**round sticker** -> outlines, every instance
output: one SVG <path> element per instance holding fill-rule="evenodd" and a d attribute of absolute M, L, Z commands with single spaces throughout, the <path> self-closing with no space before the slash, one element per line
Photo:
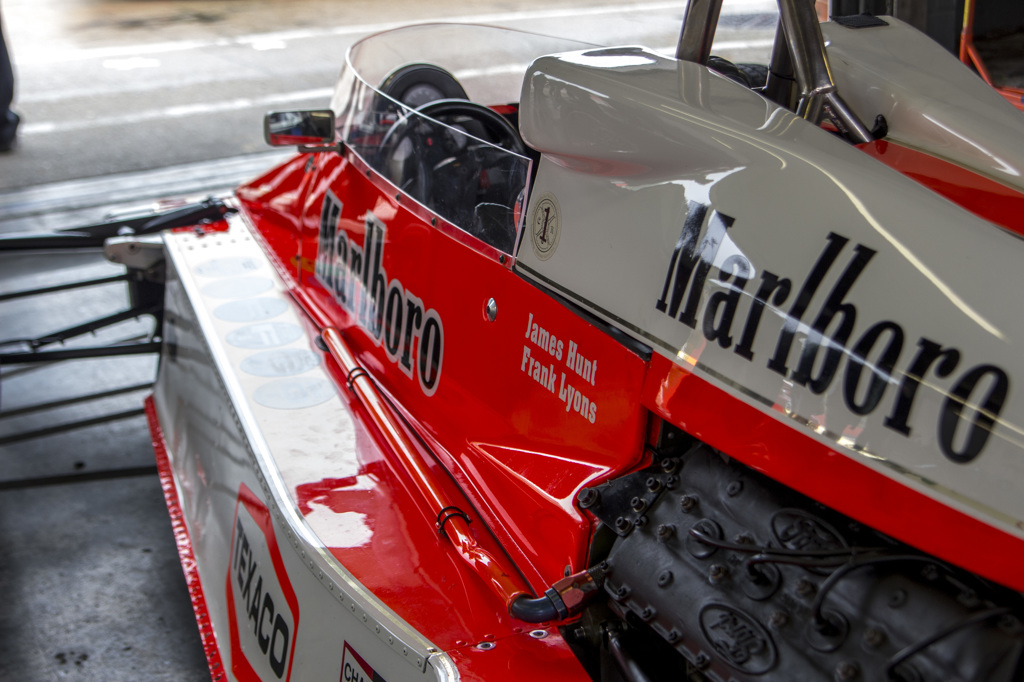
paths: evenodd
<path fill-rule="evenodd" d="M 273 287 L 273 282 L 270 278 L 262 277 L 241 277 L 236 278 L 217 280 L 203 287 L 201 293 L 212 298 L 227 299 L 239 299 L 255 296 L 269 290 Z"/>
<path fill-rule="evenodd" d="M 240 364 L 240 368 L 245 372 L 256 376 L 269 377 L 284 377 L 298 375 L 317 367 L 321 361 L 319 356 L 309 350 L 294 348 L 281 348 L 263 351 L 244 358 Z"/>
<path fill-rule="evenodd" d="M 336 394 L 333 384 L 326 379 L 314 378 L 296 378 L 275 380 L 256 389 L 252 397 L 259 404 L 266 407 L 278 409 L 301 409 L 315 406 L 327 401 Z"/>
<path fill-rule="evenodd" d="M 534 251 L 538 259 L 545 260 L 551 257 L 558 245 L 561 229 L 560 214 L 557 201 L 553 195 L 546 194 L 541 196 L 534 208 L 530 225 L 531 239 Z"/>
<path fill-rule="evenodd" d="M 259 261 L 250 257 L 225 257 L 208 260 L 198 265 L 194 270 L 198 275 L 211 278 L 234 277 L 251 274 L 262 267 Z"/>
<path fill-rule="evenodd" d="M 265 322 L 250 325 L 233 330 L 226 335 L 227 343 L 238 348 L 253 349 L 263 349 L 283 346 L 293 342 L 303 336 L 303 330 L 299 325 L 279 322 Z"/>
<path fill-rule="evenodd" d="M 234 300 L 220 305 L 213 311 L 214 316 L 224 321 L 231 322 L 256 322 L 270 319 L 279 315 L 287 310 L 288 304 L 282 299 L 264 297 Z"/>

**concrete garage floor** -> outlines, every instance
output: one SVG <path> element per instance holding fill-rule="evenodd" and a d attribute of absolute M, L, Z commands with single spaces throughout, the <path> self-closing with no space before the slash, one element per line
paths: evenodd
<path fill-rule="evenodd" d="M 5 368 L 0 383 L 0 623 L 0 680 L 11 682 L 46 680 L 204 680 L 209 676 L 165 508 L 141 405 L 154 375 L 155 357 L 82 360 Z M 33 336 L 118 310 L 126 303 L 120 285 L 106 285 L 76 292 L 46 295 L 44 307 L 37 301 L 0 301 L 0 335 L 5 339 Z M 38 255 L 0 258 L 0 292 L 118 273 L 97 254 L 80 253 L 55 257 Z M 121 340 L 149 332 L 150 322 L 128 322 L 86 341 Z"/>

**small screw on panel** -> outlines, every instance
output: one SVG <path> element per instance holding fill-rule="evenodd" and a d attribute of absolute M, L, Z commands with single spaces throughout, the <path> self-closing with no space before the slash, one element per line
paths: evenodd
<path fill-rule="evenodd" d="M 856 678 L 859 674 L 860 670 L 856 662 L 849 661 L 845 661 L 840 663 L 836 666 L 835 673 L 835 679 L 841 682 L 848 682 Z"/>
<path fill-rule="evenodd" d="M 664 542 L 670 539 L 675 533 L 676 529 L 674 525 L 670 524 L 660 524 L 658 527 L 656 532 L 658 540 Z"/>
<path fill-rule="evenodd" d="M 728 575 L 728 568 L 722 564 L 713 564 L 709 569 L 709 581 L 713 584 L 717 584 L 724 580 Z"/>
<path fill-rule="evenodd" d="M 600 494 L 598 490 L 594 488 L 583 488 L 577 496 L 577 500 L 581 508 L 587 509 L 595 505 L 600 500 Z"/>

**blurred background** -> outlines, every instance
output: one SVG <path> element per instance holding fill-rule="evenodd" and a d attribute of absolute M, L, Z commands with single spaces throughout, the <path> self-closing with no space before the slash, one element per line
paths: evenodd
<path fill-rule="evenodd" d="M 269 160 L 251 156 L 271 153 L 262 140 L 262 115 L 269 110 L 326 106 L 347 47 L 361 36 L 395 25 L 422 20 L 464 21 L 510 26 L 549 34 L 578 36 L 594 42 L 634 42 L 674 50 L 685 2 L 624 3 L 620 0 L 546 0 L 454 0 L 439 4 L 402 0 L 371 2 L 363 0 L 217 0 L 202 2 L 162 0 L 0 0 L 0 8 L 16 74 L 15 108 L 23 117 L 17 149 L 0 157 L 0 229 L 33 229 L 33 225 L 61 220 L 52 211 L 88 203 L 82 192 L 99 202 L 120 201 L 124 193 L 139 197 L 224 187 L 269 165 Z M 717 37 L 729 59 L 750 51 L 745 60 L 766 59 L 774 28 L 773 0 L 726 0 L 726 19 Z M 104 183 L 62 185 L 57 192 L 40 193 L 40 185 L 134 173 Z M 166 170 L 142 177 L 138 171 Z M 57 194 L 66 198 L 64 207 L 56 203 Z M 50 216 L 25 221 L 43 211 Z"/>

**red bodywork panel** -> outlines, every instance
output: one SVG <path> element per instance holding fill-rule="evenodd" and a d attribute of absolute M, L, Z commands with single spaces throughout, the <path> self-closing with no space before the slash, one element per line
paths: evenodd
<path fill-rule="evenodd" d="M 866 153 L 931 190 L 947 198 L 977 216 L 1024 236 L 1024 194 L 1019 191 L 937 157 L 884 140 L 877 140 L 859 147 Z"/>
<path fill-rule="evenodd" d="M 574 572 L 586 568 L 591 523 L 573 505 L 580 489 L 632 469 L 641 463 L 646 419 L 639 397 L 647 360 L 617 342 L 602 329 L 512 272 L 509 258 L 446 223 L 430 226 L 420 206 L 407 207 L 357 161 L 327 153 L 316 158 L 316 167 L 300 156 L 237 191 L 243 208 L 300 303 L 319 328 L 338 328 L 356 359 L 438 463 L 434 472 L 454 497 L 465 500 L 477 537 L 486 545 L 488 528 L 537 596 L 571 568 Z M 456 602 L 500 604 L 481 597 L 482 581 L 470 574 L 463 585 L 437 584 L 432 575 L 452 575 L 451 568 L 435 571 L 431 564 L 452 561 L 451 552 L 437 557 L 436 512 L 420 501 L 414 482 L 388 459 L 367 465 L 367 477 L 394 477 L 410 492 L 388 500 L 330 476 L 294 491 L 304 513 L 312 500 L 334 509 L 365 510 L 380 504 L 401 508 L 408 525 L 389 534 L 386 541 L 407 547 L 422 558 L 422 573 L 395 576 L 381 556 L 379 542 L 360 548 L 329 548 L 365 585 L 439 645 L 452 648 L 477 643 L 451 639 L 463 628 L 446 626 L 437 616 L 457 593 Z M 359 268 L 348 273 L 347 286 L 327 287 L 316 274 L 323 211 L 327 194 L 336 236 L 344 234 L 346 252 L 362 251 L 370 282 L 377 267 L 379 292 L 395 290 L 407 318 L 436 316 L 441 331 L 431 336 L 428 352 L 440 345 L 439 362 L 419 364 L 424 332 L 393 319 L 374 336 L 372 312 Z M 504 620 L 507 630 L 488 634 L 499 637 L 518 630 L 506 614 L 481 614 L 481 624 Z M 327 363 L 340 387 L 349 380 L 334 361 Z M 493 298 L 498 313 L 489 322 L 485 309 Z M 473 614 L 460 614 L 452 619 L 470 627 Z M 334 289 L 344 290 L 345 306 Z"/>
<path fill-rule="evenodd" d="M 154 399 L 151 395 L 145 402 L 145 410 L 159 476 L 170 518 L 176 545 L 196 619 L 203 648 L 213 680 L 221 679 L 223 674 L 223 662 L 213 628 L 184 514 L 180 504 L 163 432 L 157 416 Z"/>
<path fill-rule="evenodd" d="M 737 399 L 698 376 L 659 356 L 654 356 L 644 390 L 644 404 L 673 424 L 767 476 L 895 538 L 1015 589 L 1024 589 L 1024 581 L 1018 568 L 1024 560 L 1024 542 L 911 489 L 802 434 L 778 420 Z"/>
<path fill-rule="evenodd" d="M 777 481 L 898 539 L 1020 591 L 1024 586 L 1016 567 L 1024 558 L 1024 543 L 907 487 L 831 449 L 660 356 L 647 359 L 623 345 L 596 323 L 513 273 L 510 259 L 441 220 L 431 226 L 429 212 L 402 196 L 353 156 L 300 156 L 237 191 L 241 204 L 299 303 L 318 327 L 339 329 L 353 355 L 437 464 L 431 468 L 451 497 L 465 502 L 476 538 L 488 551 L 505 553 L 537 596 L 565 573 L 586 568 L 592 522 L 574 507 L 579 490 L 643 466 L 648 410 Z M 482 581 L 450 552 L 437 552 L 436 517 L 378 436 L 374 436 L 385 459 L 364 463 L 365 478 L 391 480 L 388 496 L 328 475 L 293 491 L 304 514 L 313 501 L 337 511 L 358 510 L 374 518 L 373 507 L 394 507 L 402 527 L 375 529 L 376 541 L 367 547 L 328 548 L 365 586 L 452 655 L 459 667 L 485 665 L 486 677 L 503 675 L 528 627 L 510 618 Z M 1024 196 L 974 173 L 891 143 L 876 142 L 864 151 L 987 219 L 1020 233 Z M 548 640 L 551 660 L 535 659 L 547 674 L 557 668 L 565 678 L 584 674 L 557 633 Z M 423 344 L 425 326 L 409 330 L 397 316 L 387 319 L 392 289 L 401 310 L 438 321 L 431 343 Z M 507 641 L 505 656 L 477 656 L 467 631 Z M 414 576 L 387 559 L 389 546 L 420 562 Z M 454 603 L 477 603 L 479 610 L 437 617 Z M 340 387 L 352 379 L 331 359 L 327 364 Z M 591 363 L 577 372 L 569 364 L 570 351 Z M 375 333 L 373 289 L 384 317 Z M 365 411 L 354 401 L 349 407 L 365 421 Z M 489 322 L 486 310 L 493 299 L 497 315 Z M 441 351 L 421 364 L 421 354 Z M 571 402 L 577 390 L 587 402 Z"/>

